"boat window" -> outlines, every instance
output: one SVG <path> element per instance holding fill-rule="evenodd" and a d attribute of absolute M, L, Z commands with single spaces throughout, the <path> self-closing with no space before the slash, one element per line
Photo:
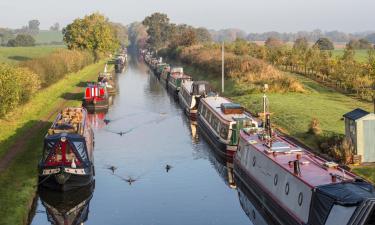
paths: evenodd
<path fill-rule="evenodd" d="M 286 183 L 285 190 L 285 194 L 288 195 L 289 193 L 289 183 Z"/>
<path fill-rule="evenodd" d="M 84 142 L 80 141 L 74 141 L 73 143 L 76 149 L 83 161 L 87 161 L 87 157 L 88 157 L 86 153 L 86 150 Z"/>
<path fill-rule="evenodd" d="M 276 186 L 278 182 L 278 174 L 275 174 L 274 179 L 274 186 Z"/>
<path fill-rule="evenodd" d="M 298 198 L 298 202 L 299 206 L 301 206 L 303 201 L 303 194 L 304 193 L 300 192 Z"/>
<path fill-rule="evenodd" d="M 228 137 L 228 132 L 229 128 L 228 130 L 228 125 L 227 125 L 223 123 L 222 123 L 220 127 L 220 136 L 225 139 L 229 138 Z"/>
<path fill-rule="evenodd" d="M 256 164 L 256 158 L 257 157 L 253 156 L 253 161 L 252 164 L 254 168 Z"/>
<path fill-rule="evenodd" d="M 370 215 L 367 219 L 365 225 L 375 225 L 375 208 L 374 206 Z"/>
<path fill-rule="evenodd" d="M 217 118 L 215 117 L 214 118 L 213 116 L 212 121 L 211 123 L 213 128 L 216 132 L 218 126 L 218 122 L 219 122 Z"/>
<path fill-rule="evenodd" d="M 205 84 L 199 84 L 198 91 L 199 94 L 204 94 L 205 92 Z"/>
<path fill-rule="evenodd" d="M 53 150 L 56 143 L 57 142 L 49 141 L 45 143 L 44 156 L 44 160 L 46 160 L 51 151 L 52 150 Z"/>

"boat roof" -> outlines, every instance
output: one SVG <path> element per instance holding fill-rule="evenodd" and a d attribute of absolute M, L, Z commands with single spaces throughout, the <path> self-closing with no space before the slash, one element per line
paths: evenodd
<path fill-rule="evenodd" d="M 362 109 L 358 108 L 356 108 L 356 109 L 343 115 L 343 117 L 353 120 L 356 120 L 361 118 L 369 114 L 370 113 Z"/>
<path fill-rule="evenodd" d="M 253 133 L 242 130 L 240 134 L 242 139 L 246 140 L 248 144 L 265 155 L 275 163 L 282 167 L 285 170 L 294 175 L 293 163 L 290 167 L 289 162 L 297 160 L 297 153 L 299 156 L 301 176 L 295 176 L 306 184 L 313 188 L 316 187 L 329 184 L 352 181 L 356 180 L 356 176 L 340 167 L 336 163 L 327 161 L 317 156 L 316 156 L 282 136 L 276 135 L 273 140 L 271 149 L 267 146 L 265 141 L 261 139 L 262 129 L 259 129 L 257 132 Z M 332 175 L 336 175 L 336 182 L 333 182 Z"/>
<path fill-rule="evenodd" d="M 173 73 L 171 71 L 171 77 L 173 77 L 175 79 L 191 79 L 191 76 L 185 74 L 177 73 L 179 72 Z"/>
<path fill-rule="evenodd" d="M 186 81 L 182 83 L 182 88 L 183 88 L 189 93 L 191 93 L 192 89 L 192 85 L 194 81 L 188 80 L 190 81 Z"/>
<path fill-rule="evenodd" d="M 85 109 L 80 107 L 69 107 L 64 109 L 57 115 L 57 116 L 54 122 L 48 132 L 47 136 L 50 136 L 63 133 L 68 134 L 70 133 L 75 134 L 83 135 L 85 123 L 85 121 L 87 113 Z"/>
<path fill-rule="evenodd" d="M 221 104 L 224 103 L 232 103 L 229 99 L 219 96 L 214 96 L 210 97 L 202 98 L 201 101 L 205 103 L 207 105 L 218 115 L 223 119 L 230 122 L 233 121 L 234 121 L 239 118 L 250 118 L 250 116 L 246 113 L 245 112 L 241 114 L 224 114 L 221 109 Z"/>

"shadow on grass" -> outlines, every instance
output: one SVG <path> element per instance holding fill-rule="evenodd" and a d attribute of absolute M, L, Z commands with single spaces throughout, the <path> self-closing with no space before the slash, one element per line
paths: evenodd
<path fill-rule="evenodd" d="M 0 173 L 0 224 L 24 224 L 28 219 L 36 189 L 37 179 L 37 168 L 38 162 L 42 154 L 43 142 L 44 136 L 51 124 L 51 122 L 47 121 L 31 120 L 21 127 L 17 129 L 15 134 L 4 141 L 0 142 L 0 146 L 7 146 L 6 149 L 9 149 L 8 153 L 1 158 L 0 162 L 7 160 L 5 170 Z"/>
<path fill-rule="evenodd" d="M 80 92 L 76 93 L 72 93 L 66 92 L 67 93 L 63 93 L 61 96 L 61 98 L 65 99 L 66 100 L 78 100 L 78 101 L 82 99 L 83 95 L 84 94 Z"/>
<path fill-rule="evenodd" d="M 86 87 L 88 82 L 92 82 L 90 81 L 84 81 L 86 82 L 82 81 L 80 82 L 75 86 L 79 87 L 83 87 L 82 88 Z"/>
<path fill-rule="evenodd" d="M 32 58 L 24 56 L 10 56 L 7 58 L 12 60 L 19 61 L 25 61 L 33 59 Z"/>

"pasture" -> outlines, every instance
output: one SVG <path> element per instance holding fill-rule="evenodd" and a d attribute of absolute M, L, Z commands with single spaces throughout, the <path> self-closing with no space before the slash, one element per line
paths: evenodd
<path fill-rule="evenodd" d="M 17 63 L 39 57 L 45 56 L 60 48 L 62 48 L 65 46 L 57 45 L 48 45 L 46 46 L 22 47 L 0 47 L 0 63 Z"/>

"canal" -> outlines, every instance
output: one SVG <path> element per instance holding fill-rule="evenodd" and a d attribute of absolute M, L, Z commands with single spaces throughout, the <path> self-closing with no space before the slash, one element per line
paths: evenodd
<path fill-rule="evenodd" d="M 113 104 L 108 112 L 91 115 L 91 120 L 95 134 L 95 186 L 90 190 L 78 190 L 68 196 L 46 191 L 39 195 L 31 225 L 57 224 L 107 224 L 149 225 L 168 224 L 219 224 L 232 225 L 251 224 L 255 217 L 253 207 L 240 190 L 236 189 L 230 170 L 230 164 L 216 157 L 206 142 L 199 133 L 197 126 L 186 117 L 177 102 L 171 97 L 145 64 L 133 60 L 124 73 L 118 75 L 119 92 L 113 100 Z M 102 119 L 108 119 L 107 124 Z M 266 224 L 262 222 L 254 224 Z"/>

